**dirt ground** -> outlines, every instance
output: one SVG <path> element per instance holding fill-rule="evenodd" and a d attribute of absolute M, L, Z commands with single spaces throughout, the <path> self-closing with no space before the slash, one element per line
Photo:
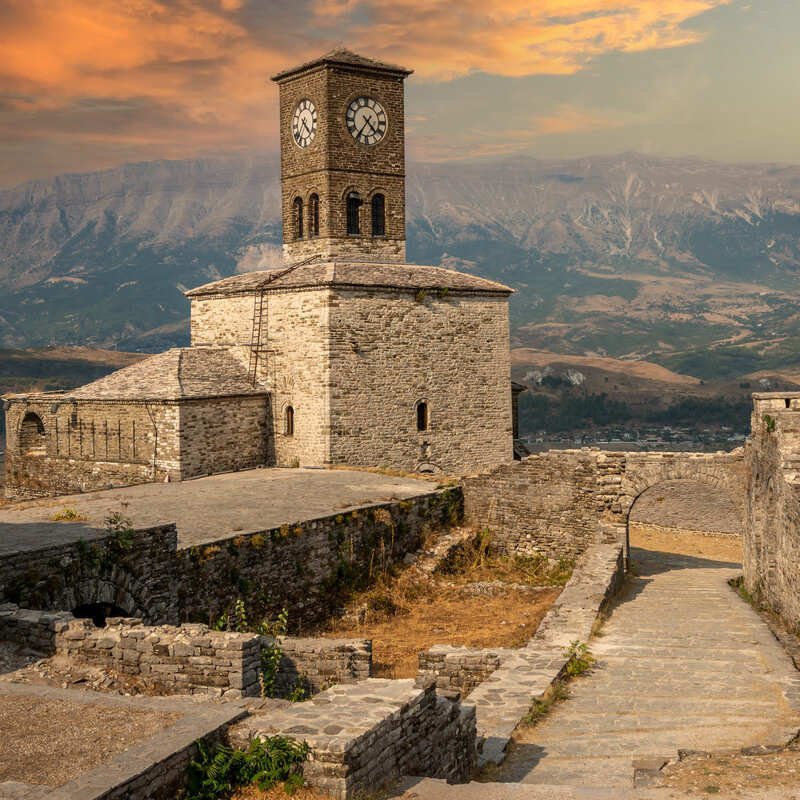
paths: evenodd
<path fill-rule="evenodd" d="M 286 792 L 281 784 L 267 791 L 260 790 L 252 786 L 244 788 L 238 791 L 232 796 L 231 800 L 286 800 L 290 797 L 294 800 L 335 800 L 330 795 L 320 793 L 310 787 L 304 787 L 293 791 L 291 795 Z"/>
<path fill-rule="evenodd" d="M 741 564 L 742 556 L 741 538 L 737 535 L 724 533 L 704 533 L 684 531 L 643 523 L 631 523 L 630 532 L 630 546 L 645 549 L 673 553 L 678 553 Z"/>
<path fill-rule="evenodd" d="M 436 644 L 478 647 L 521 647 L 532 637 L 539 623 L 560 592 L 560 588 L 522 589 L 507 589 L 500 586 L 485 594 L 470 595 L 456 588 L 444 589 L 438 598 L 425 597 L 413 601 L 403 613 L 382 621 L 353 625 L 341 624 L 333 626 L 322 635 L 333 638 L 367 638 L 373 641 L 373 673 L 375 677 L 400 678 L 416 677 L 418 669 L 418 654 Z"/>
<path fill-rule="evenodd" d="M 3 695 L 0 700 L 0 781 L 9 780 L 42 785 L 57 786 L 75 778 L 133 745 L 175 722 L 181 715 L 173 713 L 136 710 L 128 708 L 41 698 L 34 695 Z"/>
<path fill-rule="evenodd" d="M 395 679 L 415 677 L 418 670 L 418 654 L 436 644 L 477 647 L 520 647 L 530 639 L 571 574 L 572 563 L 554 564 L 543 559 L 492 554 L 490 539 L 465 530 L 451 534 L 456 538 L 469 534 L 457 548 L 444 552 L 439 541 L 412 566 L 395 575 L 384 576 L 374 587 L 352 598 L 343 617 L 330 623 L 314 633 L 331 638 L 364 638 L 373 640 L 373 675 Z"/>

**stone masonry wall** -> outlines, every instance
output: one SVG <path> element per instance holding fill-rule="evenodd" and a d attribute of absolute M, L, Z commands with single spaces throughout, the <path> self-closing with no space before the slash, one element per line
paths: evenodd
<path fill-rule="evenodd" d="M 743 453 L 629 453 L 588 449 L 544 452 L 498 468 L 491 473 L 464 480 L 465 514 L 470 524 L 491 530 L 495 547 L 506 552 L 542 553 L 554 558 L 579 556 L 596 539 L 599 529 L 596 522 L 601 521 L 624 530 L 630 510 L 639 495 L 659 482 L 681 480 L 692 481 L 724 489 L 733 498 L 741 497 L 745 488 L 745 469 Z"/>
<path fill-rule="evenodd" d="M 512 430 L 507 301 L 505 297 L 403 292 L 339 290 L 331 299 L 331 460 L 335 463 L 388 466 L 413 471 L 425 466 L 459 475 L 486 469 L 512 460 Z M 417 402 L 428 402 L 429 429 L 417 431 Z"/>
<path fill-rule="evenodd" d="M 75 523 L 73 527 L 77 541 L 33 550 L 25 549 L 0 556 L 0 602 L 10 602 L 26 608 L 67 612 L 80 605 L 100 603 L 119 607 L 131 616 L 141 617 L 148 623 L 177 621 L 176 560 L 177 533 L 174 525 L 165 525 L 136 531 L 128 543 Z"/>
<path fill-rule="evenodd" d="M 180 478 L 186 479 L 205 475 L 251 468 L 264 465 L 267 461 L 272 439 L 269 401 L 266 396 L 243 396 L 184 401 L 180 406 Z"/>
<path fill-rule="evenodd" d="M 468 781 L 476 762 L 476 719 L 474 707 L 452 702 L 436 695 L 432 682 L 420 687 L 411 680 L 370 679 L 351 686 L 335 686 L 309 701 L 250 718 L 230 734 L 233 744 L 242 745 L 252 738 L 282 734 L 291 736 L 301 729 L 313 755 L 305 765 L 304 776 L 310 785 L 330 796 L 344 800 L 386 789 L 402 776 L 423 776 L 447 779 L 454 784 Z"/>
<path fill-rule="evenodd" d="M 6 495 L 11 498 L 51 494 L 73 493 L 164 479 L 168 475 L 179 476 L 178 406 L 172 403 L 154 402 L 70 401 L 61 395 L 23 401 L 11 400 L 7 402 Z M 25 448 L 18 435 L 24 416 L 30 412 L 37 414 L 44 425 L 45 436 L 41 446 L 32 451 Z"/>
<path fill-rule="evenodd" d="M 282 637 L 280 641 L 282 655 L 275 683 L 276 695 L 285 697 L 299 684 L 315 694 L 339 683 L 352 683 L 369 678 L 372 670 L 372 640 L 353 640 L 314 638 Z"/>
<path fill-rule="evenodd" d="M 338 610 L 352 591 L 366 586 L 383 566 L 401 560 L 405 554 L 417 550 L 425 531 L 458 522 L 462 516 L 461 491 L 453 487 L 403 501 L 378 504 L 343 513 L 217 541 L 180 551 L 177 566 L 178 605 L 183 619 L 212 622 L 232 610 L 233 599 L 238 596 L 245 604 L 250 618 L 275 618 L 284 607 L 289 611 L 289 624 L 293 632 L 301 632 L 304 625 L 320 622 Z"/>
<path fill-rule="evenodd" d="M 58 634 L 67 628 L 74 618 L 70 613 L 23 609 L 12 603 L 0 603 L 0 642 L 7 642 L 36 655 L 52 655 L 56 649 L 56 642 Z"/>
<path fill-rule="evenodd" d="M 800 462 L 800 393 L 784 394 L 755 394 L 751 438 L 747 451 L 747 464 L 749 475 L 747 495 L 747 514 L 743 544 L 744 579 L 746 588 L 759 602 L 778 614 L 792 630 L 800 624 L 800 503 L 798 473 Z"/>
<path fill-rule="evenodd" d="M 56 654 L 82 663 L 111 668 L 127 675 L 138 677 L 149 687 L 162 694 L 204 694 L 229 698 L 260 695 L 259 681 L 261 637 L 255 634 L 213 631 L 204 625 L 161 626 L 155 627 L 144 626 L 139 619 L 111 618 L 105 628 L 96 628 L 90 620 L 75 619 L 56 635 Z"/>
<path fill-rule="evenodd" d="M 479 649 L 447 645 L 435 645 L 428 650 L 419 653 L 419 675 L 425 678 L 433 678 L 436 682 L 437 691 L 447 693 L 457 693 L 462 697 L 466 696 L 501 666 L 503 662 L 513 651 L 507 648 L 493 648 Z"/>

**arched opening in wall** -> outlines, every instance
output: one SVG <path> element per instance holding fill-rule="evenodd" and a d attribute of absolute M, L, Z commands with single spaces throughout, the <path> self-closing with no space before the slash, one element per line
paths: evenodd
<path fill-rule="evenodd" d="M 46 434 L 44 425 L 41 418 L 34 412 L 29 412 L 24 415 L 19 432 L 19 446 L 22 453 L 29 455 L 43 455 L 46 451 Z"/>
<path fill-rule="evenodd" d="M 296 197 L 293 202 L 293 214 L 294 236 L 295 239 L 302 239 L 304 234 L 303 205 L 303 201 L 301 197 Z"/>
<path fill-rule="evenodd" d="M 358 192 L 352 191 L 347 194 L 346 201 L 346 213 L 347 235 L 358 235 L 361 233 L 360 220 L 360 210 L 363 202 Z"/>
<path fill-rule="evenodd" d="M 745 510 L 740 498 L 726 488 L 695 480 L 660 480 L 641 492 L 634 500 L 627 515 L 626 536 L 626 549 L 632 562 L 640 565 L 633 570 L 644 575 L 642 564 L 652 565 L 669 554 L 668 559 L 688 557 L 687 565 L 720 562 L 732 565 L 742 563 L 742 536 Z"/>
<path fill-rule="evenodd" d="M 316 193 L 312 193 L 309 198 L 308 221 L 308 233 L 309 237 L 315 237 L 319 236 L 319 197 Z"/>
<path fill-rule="evenodd" d="M 295 414 L 293 406 L 287 406 L 284 415 L 284 434 L 287 436 L 293 436 L 295 428 Z"/>
<path fill-rule="evenodd" d="M 415 410 L 416 418 L 416 428 L 418 432 L 423 432 L 428 430 L 429 426 L 429 410 L 427 401 L 421 400 L 417 402 Z"/>
<path fill-rule="evenodd" d="M 96 602 L 81 604 L 74 608 L 71 613 L 77 618 L 91 619 L 96 627 L 105 627 L 108 617 L 127 617 L 131 615 L 122 608 L 112 603 Z"/>
<path fill-rule="evenodd" d="M 372 236 L 385 236 L 386 229 L 385 224 L 385 196 L 379 193 L 372 196 L 371 208 Z"/>

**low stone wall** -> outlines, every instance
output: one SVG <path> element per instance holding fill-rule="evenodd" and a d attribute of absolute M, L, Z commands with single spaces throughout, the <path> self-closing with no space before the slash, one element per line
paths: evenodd
<path fill-rule="evenodd" d="M 0 602 L 10 602 L 25 608 L 53 610 L 71 610 L 80 605 L 97 603 L 117 606 L 131 616 L 141 617 L 147 623 L 169 623 L 178 621 L 175 579 L 177 532 L 174 525 L 162 525 L 135 531 L 129 539 L 122 539 L 79 523 L 70 525 L 76 539 L 68 543 L 44 547 L 35 550 L 28 548 L 0 556 Z"/>
<path fill-rule="evenodd" d="M 256 634 L 211 631 L 204 625 L 162 626 L 154 627 L 144 626 L 139 619 L 114 618 L 109 620 L 105 628 L 96 628 L 90 620 L 74 619 L 56 637 L 56 650 L 58 654 L 83 663 L 112 668 L 126 675 L 139 677 L 149 687 L 162 694 L 203 694 L 231 698 L 259 695 L 261 637 Z"/>
<path fill-rule="evenodd" d="M 723 489 L 737 503 L 744 494 L 746 476 L 742 450 L 729 453 L 626 453 L 584 448 L 580 450 L 547 451 L 498 468 L 488 474 L 465 479 L 463 484 L 465 517 L 470 525 L 491 530 L 494 545 L 502 551 L 525 554 L 540 553 L 552 558 L 577 557 L 596 541 L 598 522 L 624 526 L 633 503 L 648 488 L 664 481 L 690 481 Z"/>
<path fill-rule="evenodd" d="M 136 531 L 128 542 L 80 523 L 69 524 L 76 541 L 38 549 L 25 548 L 0 556 L 0 602 L 11 602 L 26 608 L 71 610 L 82 604 L 98 603 L 116 606 L 129 616 L 142 618 L 148 625 L 187 621 L 211 624 L 232 610 L 236 598 L 244 602 L 249 619 L 275 618 L 284 608 L 288 610 L 290 630 L 299 633 L 306 624 L 322 622 L 340 609 L 351 592 L 366 587 L 378 571 L 418 549 L 427 531 L 461 522 L 463 510 L 461 489 L 456 487 L 430 492 L 410 499 L 367 506 L 341 513 L 223 539 L 178 551 L 176 526 L 165 525 Z"/>
<path fill-rule="evenodd" d="M 356 640 L 283 637 L 280 644 L 282 655 L 275 683 L 275 691 L 278 696 L 287 696 L 296 685 L 302 685 L 315 694 L 337 684 L 352 683 L 369 678 L 372 670 L 372 642 L 368 640 Z"/>
<path fill-rule="evenodd" d="M 68 627 L 70 621 L 74 619 L 72 615 L 66 612 L 53 612 L 19 608 L 13 603 L 0 604 L 0 641 L 11 643 L 33 654 L 47 656 L 52 655 L 56 649 L 57 636 Z"/>
<path fill-rule="evenodd" d="M 369 679 L 350 686 L 338 686 L 324 692 L 310 701 L 249 718 L 230 732 L 233 744 L 245 745 L 250 738 L 283 735 L 304 739 L 311 747 L 312 757 L 306 765 L 304 775 L 312 786 L 340 800 L 379 792 L 402 776 L 420 776 L 444 778 L 455 783 L 468 781 L 475 764 L 475 709 L 468 705 L 462 705 L 437 696 L 432 682 L 419 688 L 412 680 Z"/>
<path fill-rule="evenodd" d="M 419 676 L 422 681 L 434 680 L 438 692 L 445 694 L 457 693 L 462 697 L 466 696 L 494 672 L 514 650 L 507 648 L 477 649 L 448 645 L 435 645 L 431 648 L 419 654 Z"/>
<path fill-rule="evenodd" d="M 342 513 L 215 541 L 179 552 L 177 582 L 178 602 L 183 619 L 211 622 L 232 611 L 232 603 L 237 597 L 244 602 L 250 619 L 275 618 L 284 607 L 288 610 L 290 630 L 299 634 L 305 625 L 322 622 L 341 609 L 352 592 L 366 587 L 382 567 L 401 561 L 406 554 L 418 550 L 427 531 L 458 523 L 462 517 L 462 496 L 460 488 L 454 486 L 405 500 L 367 506 Z"/>

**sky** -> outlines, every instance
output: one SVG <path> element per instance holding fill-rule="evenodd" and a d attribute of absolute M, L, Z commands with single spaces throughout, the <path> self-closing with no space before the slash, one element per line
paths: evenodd
<path fill-rule="evenodd" d="M 0 187 L 67 172 L 87 172 L 133 161 L 277 150 L 277 87 L 268 78 L 282 69 L 342 46 L 367 56 L 401 64 L 415 70 L 407 83 L 407 148 L 412 161 L 442 161 L 522 155 L 557 158 L 635 151 L 664 156 L 693 156 L 728 161 L 774 161 L 800 163 L 800 2 L 793 0 L 344 0 L 0 0 Z"/>

